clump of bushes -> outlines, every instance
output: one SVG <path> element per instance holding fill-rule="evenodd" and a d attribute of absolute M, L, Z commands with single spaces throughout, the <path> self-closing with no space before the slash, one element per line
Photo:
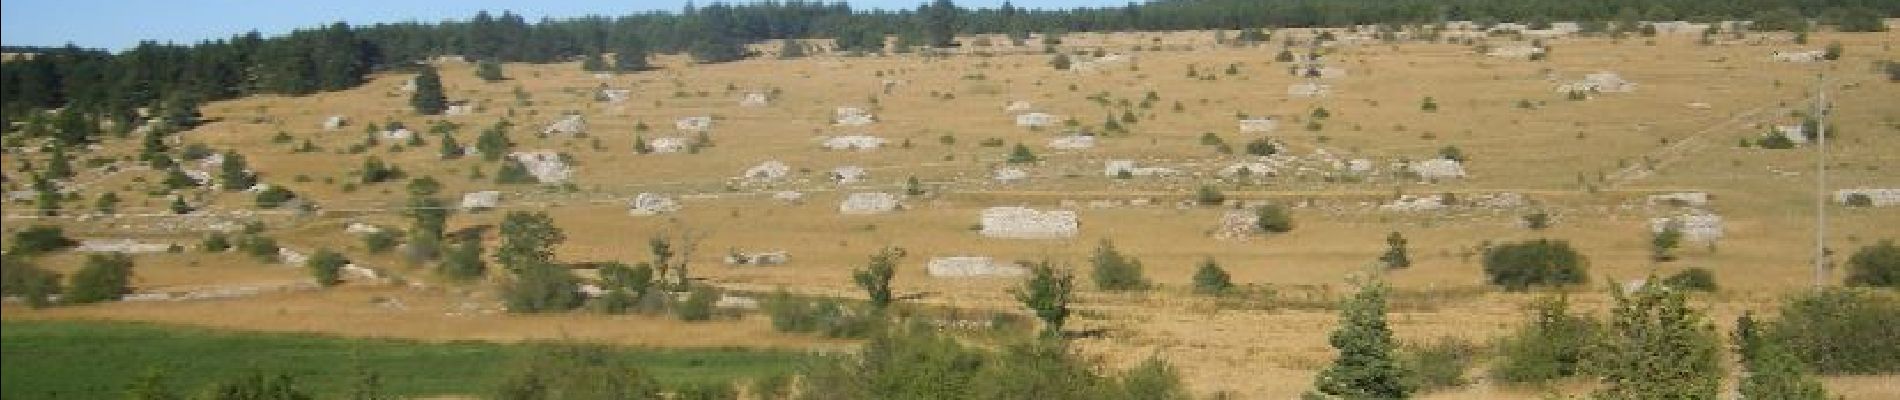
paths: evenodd
<path fill-rule="evenodd" d="M 1502 286 L 1509 291 L 1524 291 L 1533 286 L 1557 286 L 1583 283 L 1587 278 L 1587 259 L 1562 240 L 1537 239 L 1530 241 L 1500 245 L 1486 251 L 1483 260 L 1483 269 L 1490 284 Z"/>
<path fill-rule="evenodd" d="M 1567 297 L 1560 296 L 1540 299 L 1531 305 L 1529 323 L 1499 342 L 1497 347 L 1499 358 L 1491 367 L 1490 375 L 1503 382 L 1535 384 L 1582 374 L 1592 355 L 1595 340 L 1603 330 L 1602 324 L 1589 316 L 1571 313 Z"/>
<path fill-rule="evenodd" d="M 1837 288 L 1804 293 L 1788 300 L 1781 306 L 1780 317 L 1769 329 L 1769 334 L 1779 340 L 1816 372 L 1826 374 L 1886 374 L 1900 372 L 1900 340 L 1893 339 L 1900 336 L 1900 297 L 1894 293 L 1854 288 Z"/>
<path fill-rule="evenodd" d="M 1096 249 L 1090 260 L 1093 266 L 1092 277 L 1094 282 L 1099 289 L 1110 291 L 1131 291 L 1148 289 L 1151 285 L 1144 275 L 1143 266 L 1140 260 L 1120 253 L 1110 241 L 1103 240 Z"/>
<path fill-rule="evenodd" d="M 1847 265 L 1849 272 L 1846 283 L 1851 286 L 1862 286 L 1900 288 L 1900 247 L 1891 240 L 1883 240 L 1876 244 L 1863 247 L 1850 256 Z"/>
<path fill-rule="evenodd" d="M 1663 280 L 1663 284 L 1667 287 L 1682 290 L 1712 292 L 1718 289 L 1713 272 L 1705 268 L 1697 267 L 1690 267 L 1668 277 Z"/>
<path fill-rule="evenodd" d="M 781 289 L 768 298 L 764 305 L 765 311 L 771 319 L 774 329 L 781 332 L 812 333 L 832 338 L 862 338 L 874 333 L 878 320 L 867 311 L 853 309 L 834 299 L 808 299 L 795 296 Z"/>

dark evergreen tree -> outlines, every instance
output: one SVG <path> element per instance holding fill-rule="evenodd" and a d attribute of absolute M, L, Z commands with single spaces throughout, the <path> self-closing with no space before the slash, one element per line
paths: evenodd
<path fill-rule="evenodd" d="M 1043 261 L 1032 267 L 1030 277 L 1022 286 L 1012 291 L 1015 298 L 1022 303 L 1044 322 L 1043 337 L 1061 338 L 1064 324 L 1070 312 L 1068 305 L 1074 288 L 1073 277 L 1067 270 L 1059 270 L 1047 261 Z"/>
<path fill-rule="evenodd" d="M 441 80 L 434 66 L 424 66 L 421 71 L 414 79 L 415 91 L 411 94 L 410 104 L 417 113 L 423 115 L 439 115 L 447 109 L 447 102 Z"/>
<path fill-rule="evenodd" d="M 1329 344 L 1339 352 L 1338 357 L 1315 378 L 1315 386 L 1318 393 L 1349 399 L 1408 399 L 1415 389 L 1411 385 L 1410 372 L 1397 360 L 1397 344 L 1387 323 L 1386 312 L 1386 297 L 1388 289 L 1382 281 L 1361 282 L 1359 292 L 1342 305 L 1340 326 L 1329 336 Z"/>
<path fill-rule="evenodd" d="M 257 184 L 255 174 L 249 170 L 247 162 L 242 155 L 233 150 L 227 150 L 222 156 L 223 161 L 220 166 L 220 180 L 222 188 L 227 191 L 240 191 L 249 189 Z"/>
<path fill-rule="evenodd" d="M 1399 233 L 1395 231 L 1389 234 L 1386 239 L 1388 249 L 1379 259 L 1387 268 L 1394 269 L 1405 269 L 1410 267 L 1411 263 L 1406 246 L 1408 241 Z"/>
<path fill-rule="evenodd" d="M 935 0 L 929 5 L 920 7 L 918 13 L 921 19 L 921 27 L 925 40 L 923 44 L 932 47 L 949 47 L 955 44 L 955 38 L 958 33 L 958 16 L 962 11 L 950 0 Z"/>

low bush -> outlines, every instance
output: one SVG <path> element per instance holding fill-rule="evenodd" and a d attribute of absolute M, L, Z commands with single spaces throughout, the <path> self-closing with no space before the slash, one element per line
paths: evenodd
<path fill-rule="evenodd" d="M 119 300 L 126 294 L 131 293 L 131 279 L 133 263 L 130 257 L 124 254 L 114 253 L 112 254 L 92 254 L 88 256 L 83 267 L 72 276 L 70 284 L 71 288 L 61 300 L 69 304 L 84 304 Z"/>
<path fill-rule="evenodd" d="M 1900 338 L 1900 296 L 1890 292 L 1852 288 L 1835 288 L 1801 294 L 1788 300 L 1782 305 L 1779 320 L 1773 323 L 1770 332 L 1815 371 L 1824 374 L 1887 374 L 1900 372 L 1900 341 L 1893 338 Z"/>
<path fill-rule="evenodd" d="M 12 246 L 7 250 L 9 254 L 29 256 L 50 252 L 74 246 L 77 242 L 64 236 L 62 228 L 55 226 L 42 225 L 33 226 L 15 233 Z"/>
<path fill-rule="evenodd" d="M 1498 343 L 1497 347 L 1499 358 L 1491 366 L 1490 376 L 1504 382 L 1538 384 L 1583 373 L 1603 328 L 1602 323 L 1586 315 L 1572 314 L 1566 297 L 1542 298 L 1531 305 L 1529 323 Z"/>
<path fill-rule="evenodd" d="M 1501 286 L 1510 291 L 1523 291 L 1532 286 L 1545 285 L 1556 286 L 1583 283 L 1587 278 L 1587 259 L 1570 247 L 1567 241 L 1542 239 L 1501 245 L 1486 251 L 1483 260 L 1483 268 L 1489 283 Z"/>
<path fill-rule="evenodd" d="M 1424 391 L 1461 386 L 1469 382 L 1465 377 L 1466 371 L 1471 367 L 1478 355 L 1479 347 L 1467 340 L 1450 336 L 1445 336 L 1431 342 L 1407 344 L 1401 354 L 1414 381 L 1410 386 Z"/>
<path fill-rule="evenodd" d="M 1851 286 L 1862 286 L 1900 288 L 1900 247 L 1891 240 L 1883 240 L 1876 244 L 1860 248 L 1848 259 L 1847 266 L 1849 273 L 1845 283 Z"/>
<path fill-rule="evenodd" d="M 1682 290 L 1713 292 L 1718 289 L 1713 272 L 1705 268 L 1697 267 L 1690 267 L 1668 277 L 1663 280 L 1664 285 L 1671 288 Z"/>

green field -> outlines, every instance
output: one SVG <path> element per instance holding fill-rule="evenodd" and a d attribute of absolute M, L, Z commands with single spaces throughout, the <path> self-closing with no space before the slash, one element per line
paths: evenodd
<path fill-rule="evenodd" d="M 107 399 L 120 397 L 126 385 L 149 370 L 162 369 L 172 388 L 194 395 L 215 382 L 255 371 L 293 374 L 300 387 L 320 398 L 336 398 L 354 381 L 359 365 L 381 375 L 386 393 L 405 395 L 485 394 L 492 390 L 518 358 L 534 350 L 536 346 L 470 342 L 430 343 L 400 340 L 343 338 L 319 335 L 237 332 L 139 323 L 7 321 L 0 328 L 0 399 Z M 689 350 L 625 348 L 619 354 L 668 385 L 731 381 L 789 372 L 811 356 L 795 352 L 740 349 L 711 349 Z"/>

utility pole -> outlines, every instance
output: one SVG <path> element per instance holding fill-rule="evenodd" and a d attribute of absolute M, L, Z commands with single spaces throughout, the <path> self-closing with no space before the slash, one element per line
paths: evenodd
<path fill-rule="evenodd" d="M 1826 229 L 1826 210 L 1829 194 L 1826 189 L 1827 156 L 1826 133 L 1826 124 L 1828 111 L 1826 77 L 1823 73 L 1819 78 L 1813 117 L 1816 121 L 1814 136 L 1817 149 L 1816 210 L 1814 268 L 1814 285 L 1817 289 L 1826 285 L 1827 268 Z"/>

